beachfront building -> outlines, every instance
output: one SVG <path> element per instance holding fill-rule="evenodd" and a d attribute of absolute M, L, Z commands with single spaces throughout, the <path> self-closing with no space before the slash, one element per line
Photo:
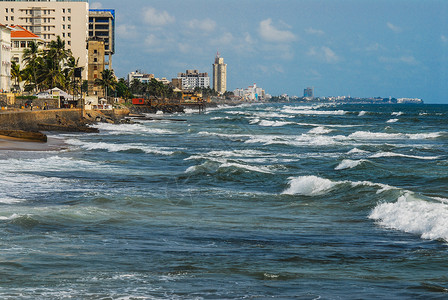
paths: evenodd
<path fill-rule="evenodd" d="M 210 88 L 210 78 L 207 73 L 201 73 L 197 70 L 186 70 L 186 73 L 178 73 L 178 76 L 172 80 L 173 85 L 178 88 L 185 91 L 191 91 L 197 88 Z"/>
<path fill-rule="evenodd" d="M 105 43 L 103 39 L 95 38 L 90 38 L 87 44 L 88 52 L 88 92 L 89 96 L 93 96 L 104 97 L 104 91 L 102 87 L 94 83 L 97 78 L 101 78 L 101 74 L 105 69 Z"/>
<path fill-rule="evenodd" d="M 237 89 L 233 91 L 234 95 L 234 96 L 239 97 L 244 100 L 247 101 L 257 101 L 264 100 L 266 97 L 265 91 L 254 83 L 254 85 L 249 87 L 245 89 Z"/>
<path fill-rule="evenodd" d="M 7 26 L 0 24 L 0 44 L 1 42 L 0 51 L 0 59 L 1 63 L 0 68 L 0 91 L 2 92 L 10 90 L 11 78 L 11 28 Z"/>
<path fill-rule="evenodd" d="M 128 74 L 128 83 L 131 84 L 134 80 L 138 80 L 142 83 L 146 84 L 150 82 L 154 77 L 154 74 L 147 74 L 143 73 L 140 71 L 136 70 L 135 72 L 132 72 Z"/>
<path fill-rule="evenodd" d="M 19 64 L 21 69 L 25 69 L 25 63 L 23 62 L 23 58 L 24 50 L 28 48 L 30 43 L 34 42 L 38 45 L 40 49 L 43 49 L 44 44 L 44 40 L 42 38 L 19 25 L 13 25 L 11 33 L 11 44 L 12 48 L 11 53 L 11 61 L 13 61 L 17 64 Z"/>
<path fill-rule="evenodd" d="M 227 88 L 226 84 L 227 78 L 227 64 L 224 64 L 224 58 L 220 57 L 219 52 L 218 52 L 215 58 L 215 62 L 213 65 L 213 89 L 220 94 L 224 94 L 225 93 Z"/>
<path fill-rule="evenodd" d="M 302 97 L 306 98 L 310 98 L 310 99 L 314 98 L 314 89 L 311 87 L 306 87 L 308 88 L 304 89 L 304 96 Z"/>
<path fill-rule="evenodd" d="M 25 1 L 19 0 L 0 0 L 0 22 L 9 25 L 19 25 L 43 39 L 46 44 L 60 36 L 65 42 L 66 49 L 70 50 L 75 58 L 79 58 L 79 65 L 85 67 L 83 77 L 87 79 L 87 63 L 88 59 L 87 54 L 86 44 L 88 36 L 88 19 L 89 5 L 88 0 L 50 0 L 46 1 L 38 0 L 29 0 Z"/>
<path fill-rule="evenodd" d="M 105 54 L 107 58 L 105 63 L 108 68 L 112 70 L 112 56 L 115 52 L 115 9 L 89 9 L 89 38 L 99 38 L 104 40 Z"/>

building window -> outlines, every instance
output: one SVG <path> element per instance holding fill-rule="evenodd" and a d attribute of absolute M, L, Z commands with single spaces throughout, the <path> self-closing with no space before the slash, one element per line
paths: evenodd
<path fill-rule="evenodd" d="M 68 9 L 68 13 L 71 13 L 71 9 L 69 7 Z"/>
<path fill-rule="evenodd" d="M 8 21 L 8 16 L 5 16 L 5 20 Z"/>
<path fill-rule="evenodd" d="M 30 47 L 32 42 L 30 41 L 28 41 L 27 46 Z"/>
<path fill-rule="evenodd" d="M 96 49 L 94 49 L 94 54 L 97 54 L 98 52 L 98 50 Z"/>
<path fill-rule="evenodd" d="M 14 41 L 14 46 L 15 48 L 19 48 L 19 41 Z"/>
<path fill-rule="evenodd" d="M 94 66 L 94 70 L 98 70 L 98 66 Z"/>
<path fill-rule="evenodd" d="M 6 10 L 6 13 L 8 13 L 8 8 L 4 9 Z"/>
<path fill-rule="evenodd" d="M 62 33 L 62 37 L 65 38 L 65 33 Z"/>
<path fill-rule="evenodd" d="M 94 62 L 98 62 L 98 59 L 96 58 L 93 59 Z"/>
<path fill-rule="evenodd" d="M 71 38 L 71 33 L 70 32 L 67 34 L 69 38 L 70 36 Z"/>
<path fill-rule="evenodd" d="M 94 79 L 95 79 L 99 76 L 97 74 L 94 74 Z"/>
<path fill-rule="evenodd" d="M 62 21 L 66 22 L 65 21 L 65 16 L 63 16 L 62 19 Z"/>
<path fill-rule="evenodd" d="M 17 56 L 13 58 L 13 62 L 14 61 L 17 63 L 19 63 L 19 56 L 18 58 Z"/>
<path fill-rule="evenodd" d="M 71 45 L 71 41 L 68 41 L 68 45 Z"/>
<path fill-rule="evenodd" d="M 69 23 L 67 26 L 69 30 L 71 29 L 71 25 Z"/>
<path fill-rule="evenodd" d="M 62 12 L 65 13 L 65 9 L 63 7 Z"/>
<path fill-rule="evenodd" d="M 63 24 L 62 27 L 63 30 L 65 30 L 65 24 Z"/>
<path fill-rule="evenodd" d="M 20 47 L 22 48 L 26 48 L 26 41 L 20 41 Z"/>
<path fill-rule="evenodd" d="M 68 21 L 71 21 L 71 17 L 69 15 L 68 17 Z"/>
<path fill-rule="evenodd" d="M 11 16 L 11 21 L 14 21 L 14 16 Z"/>
<path fill-rule="evenodd" d="M 11 8 L 11 13 L 14 13 L 14 8 Z"/>

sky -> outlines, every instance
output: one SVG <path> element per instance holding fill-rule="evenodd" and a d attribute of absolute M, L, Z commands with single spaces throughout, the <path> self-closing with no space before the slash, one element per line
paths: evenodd
<path fill-rule="evenodd" d="M 116 52 L 113 58 L 113 69 L 118 77 L 126 77 L 129 72 L 138 70 L 170 79 L 177 77 L 177 73 L 190 69 L 206 72 L 212 77 L 212 65 L 218 51 L 227 65 L 227 89 L 245 88 L 255 83 L 273 96 L 283 94 L 303 96 L 303 90 L 309 86 L 315 88 L 315 96 L 394 97 L 422 98 L 426 103 L 439 103 L 448 104 L 448 0 L 126 0 L 89 0 L 90 8 L 116 9 Z"/>

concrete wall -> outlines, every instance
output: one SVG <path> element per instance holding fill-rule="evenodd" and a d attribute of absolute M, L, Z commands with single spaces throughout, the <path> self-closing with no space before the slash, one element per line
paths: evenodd
<path fill-rule="evenodd" d="M 79 122 L 81 118 L 80 109 L 60 109 L 58 110 L 50 110 L 28 111 L 2 112 L 0 114 L 0 129 L 34 130 L 37 130 L 38 128 L 37 124 L 41 123 L 54 124 L 58 124 L 58 120 L 64 120 L 76 122 Z"/>

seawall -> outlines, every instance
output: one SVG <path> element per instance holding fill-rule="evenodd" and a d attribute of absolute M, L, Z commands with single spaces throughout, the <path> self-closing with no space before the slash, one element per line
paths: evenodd
<path fill-rule="evenodd" d="M 61 121 L 64 122 L 68 121 L 77 124 L 81 121 L 81 114 L 80 109 L 58 109 L 56 110 L 45 110 L 23 111 L 1 112 L 0 115 L 0 129 L 21 130 L 27 130 L 29 131 L 38 130 L 38 124 L 59 124 Z"/>

